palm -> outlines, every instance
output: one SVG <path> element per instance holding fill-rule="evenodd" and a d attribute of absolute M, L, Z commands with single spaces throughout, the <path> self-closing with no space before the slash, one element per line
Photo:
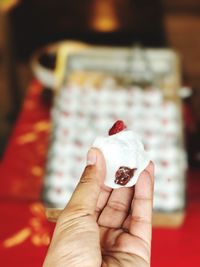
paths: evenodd
<path fill-rule="evenodd" d="M 152 189 L 150 185 L 148 185 L 148 181 L 144 175 L 139 180 L 134 192 L 134 188 L 124 188 L 113 190 L 112 192 L 108 189 L 103 188 L 98 199 L 96 213 L 97 217 L 97 221 L 100 231 L 100 238 L 102 253 L 102 267 L 121 266 L 133 266 L 148 267 L 150 259 L 151 228 L 151 212 L 152 202 L 151 193 Z M 151 174 L 153 170 L 148 170 Z M 134 199 L 132 198 L 134 193 Z"/>
<path fill-rule="evenodd" d="M 133 265 L 136 266 L 148 267 L 149 265 L 147 261 L 139 255 L 138 254 L 138 248 L 136 247 L 134 248 L 133 244 L 135 244 L 139 241 L 137 237 L 131 237 L 132 240 L 130 240 L 130 235 L 125 231 L 121 229 L 115 229 L 103 227 L 102 226 L 101 231 L 104 233 L 101 235 L 102 253 L 102 267 L 109 266 L 116 266 L 114 267 L 121 266 L 132 267 Z M 130 252 L 130 248 L 133 247 L 131 254 Z M 145 251 L 147 248 L 144 246 L 143 250 Z M 107 236 L 106 238 L 102 237 L 106 235 Z M 112 243 L 110 243 L 110 240 L 112 240 Z M 126 249 L 128 245 L 129 249 Z"/>

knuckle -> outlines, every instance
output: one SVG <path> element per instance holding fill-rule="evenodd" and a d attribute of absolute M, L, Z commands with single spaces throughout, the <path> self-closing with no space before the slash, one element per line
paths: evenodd
<path fill-rule="evenodd" d="M 92 176 L 88 175 L 83 175 L 80 181 L 80 184 L 84 184 L 91 183 L 94 179 L 93 180 Z"/>
<path fill-rule="evenodd" d="M 92 215 L 91 210 L 83 205 L 79 204 L 80 205 L 74 205 L 67 207 L 67 208 L 59 217 L 57 221 L 58 226 L 59 224 L 59 229 L 65 229 L 68 224 L 68 226 L 72 223 L 74 223 L 81 218 L 84 217 Z"/>
<path fill-rule="evenodd" d="M 119 201 L 110 201 L 108 204 L 109 207 L 114 210 L 119 211 L 127 211 L 128 209 L 128 207 L 123 203 Z"/>
<path fill-rule="evenodd" d="M 146 218 L 142 216 L 133 216 L 132 215 L 131 220 L 136 223 L 151 224 L 151 220 L 149 220 Z"/>
<path fill-rule="evenodd" d="M 94 168 L 94 166 L 92 165 L 87 165 L 85 168 L 84 173 L 92 172 Z"/>

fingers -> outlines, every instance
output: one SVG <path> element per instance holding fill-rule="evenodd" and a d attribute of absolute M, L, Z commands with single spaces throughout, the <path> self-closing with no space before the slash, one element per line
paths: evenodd
<path fill-rule="evenodd" d="M 139 237 L 139 238 L 144 240 L 145 242 L 149 244 L 151 243 L 152 221 L 152 217 L 153 197 L 153 181 L 154 177 L 153 168 L 153 163 L 151 162 L 144 172 L 143 171 L 139 178 L 139 179 L 135 187 L 135 193 L 134 198 L 132 204 L 132 213 L 130 217 L 129 218 L 129 232 L 133 235 Z"/>
<path fill-rule="evenodd" d="M 97 221 L 102 211 L 106 205 L 107 202 L 112 191 L 112 188 L 110 188 L 104 185 L 102 185 L 100 195 L 99 193 L 99 198 L 98 198 L 95 214 L 95 216 L 96 219 Z"/>
<path fill-rule="evenodd" d="M 83 173 L 79 183 L 76 188 L 70 200 L 63 213 L 67 212 L 70 210 L 79 214 L 81 214 L 81 216 L 88 215 L 88 214 L 93 215 L 95 211 L 99 195 L 105 176 L 105 170 L 106 172 L 104 158 L 102 154 L 99 150 L 95 148 L 91 148 L 88 153 L 87 160 L 88 165 L 86 167 Z"/>
<path fill-rule="evenodd" d="M 98 221 L 99 225 L 107 227 L 115 228 L 119 228 L 120 227 L 127 216 L 129 209 L 130 209 L 131 201 L 133 197 L 133 187 L 129 188 L 122 188 L 113 190 L 107 203 L 100 216 Z"/>
<path fill-rule="evenodd" d="M 150 161 L 150 162 L 146 168 L 145 170 L 148 172 L 149 172 L 150 175 L 152 180 L 153 185 L 154 187 L 154 165 L 152 161 Z"/>

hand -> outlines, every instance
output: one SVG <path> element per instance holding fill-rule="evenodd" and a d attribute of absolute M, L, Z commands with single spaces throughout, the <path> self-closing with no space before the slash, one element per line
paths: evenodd
<path fill-rule="evenodd" d="M 146 267 L 150 266 L 151 241 L 152 223 L 151 225 L 153 194 L 153 163 L 149 164 L 145 171 L 142 172 L 135 187 L 115 189 L 113 190 L 103 185 L 105 174 L 105 162 L 102 153 L 97 149 L 91 148 L 88 154 L 88 164 L 68 204 L 59 217 L 49 249 L 43 267 L 124 267 Z"/>

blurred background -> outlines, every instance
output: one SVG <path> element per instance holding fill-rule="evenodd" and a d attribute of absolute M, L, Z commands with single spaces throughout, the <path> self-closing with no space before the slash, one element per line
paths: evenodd
<path fill-rule="evenodd" d="M 49 71 L 54 71 L 56 64 L 56 52 L 47 53 L 49 44 L 69 40 L 85 42 L 91 45 L 101 45 L 115 47 L 129 47 L 135 44 L 139 44 L 145 48 L 172 48 L 179 54 L 181 61 L 181 78 L 184 89 L 182 103 L 185 143 L 189 162 L 187 186 L 186 220 L 178 229 L 164 229 L 158 228 L 154 230 L 152 266 L 197 266 L 200 261 L 197 251 L 199 246 L 197 237 L 200 218 L 200 100 L 200 0 L 194 0 L 92 0 L 0 0 L 0 174 L 1 184 L 0 195 L 1 201 L 0 208 L 7 221 L 1 221 L 1 237 L 0 252 L 3 256 L 3 266 L 40 266 L 46 250 L 54 225 L 46 221 L 40 199 L 49 129 L 49 111 L 52 104 L 53 93 L 48 82 L 44 84 L 33 71 L 33 63 L 39 52 L 38 62 Z M 26 264 L 22 265 L 24 258 L 22 252 L 24 248 L 30 251 L 27 256 Z M 19 264 L 8 258 L 11 252 Z M 10 221 L 15 221 L 15 225 L 8 226 Z M 28 257 L 34 258 L 33 262 L 29 262 Z M 30 151 L 34 152 L 32 156 L 27 156 Z M 28 164 L 23 160 L 29 158 Z M 34 188 L 30 188 L 30 184 L 34 184 Z M 19 144 L 26 145 L 19 148 Z M 166 247 L 170 250 L 166 252 Z"/>
<path fill-rule="evenodd" d="M 199 103 L 199 60 L 200 55 L 198 49 L 200 40 L 198 34 L 200 25 L 199 16 L 199 1 L 195 0 L 174 1 L 170 0 L 161 1 L 155 0 L 150 4 L 149 2 L 144 0 L 140 1 L 100 0 L 90 0 L 84 1 L 84 5 L 79 1 L 59 1 L 56 3 L 53 1 L 45 1 L 1 0 L 0 33 L 1 61 L 1 84 L 0 88 L 1 92 L 0 112 L 1 120 L 1 153 L 3 153 L 4 139 L 9 133 L 9 128 L 15 120 L 23 102 L 23 99 L 28 87 L 27 86 L 32 76 L 29 65 L 31 56 L 36 50 L 53 42 L 66 39 L 79 40 L 93 44 L 121 46 L 131 45 L 135 43 L 139 43 L 147 47 L 170 47 L 176 50 L 181 56 L 183 84 L 191 87 L 193 91 L 192 107 L 199 122 L 200 116 L 198 109 Z M 41 60 L 52 68 L 55 63 L 55 57 L 48 58 L 44 55 Z"/>

